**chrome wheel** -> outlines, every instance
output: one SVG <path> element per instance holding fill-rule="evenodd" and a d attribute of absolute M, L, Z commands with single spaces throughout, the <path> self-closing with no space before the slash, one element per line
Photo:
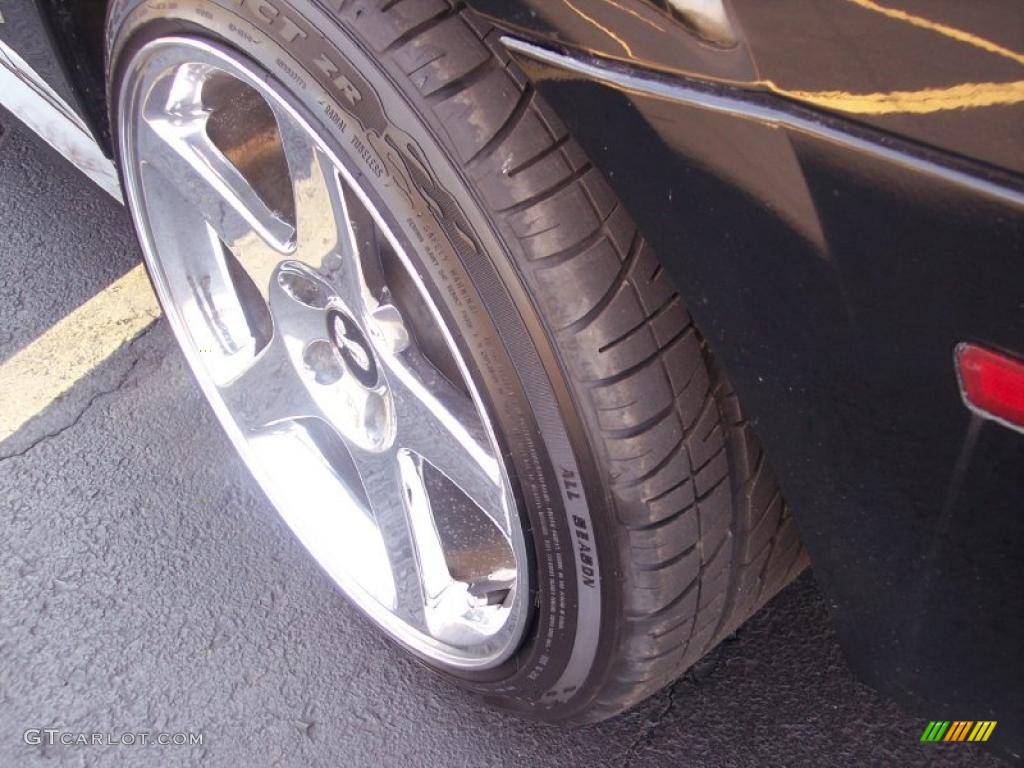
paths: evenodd
<path fill-rule="evenodd" d="M 173 329 L 207 397 L 246 462 L 288 524 L 346 594 L 402 644 L 431 661 L 461 669 L 493 668 L 514 653 L 526 624 L 528 585 L 526 547 L 505 465 L 479 389 L 455 342 L 457 330 L 448 326 L 418 274 L 412 252 L 392 215 L 374 204 L 374 190 L 354 172 L 343 150 L 329 142 L 281 85 L 242 58 L 205 41 L 169 37 L 146 45 L 129 61 L 118 106 L 121 164 L 129 201 L 156 290 Z"/>

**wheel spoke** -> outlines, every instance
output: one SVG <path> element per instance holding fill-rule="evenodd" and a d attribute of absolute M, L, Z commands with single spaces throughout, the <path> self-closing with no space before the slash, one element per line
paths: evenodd
<path fill-rule="evenodd" d="M 295 123 L 292 116 L 278 109 L 275 114 L 282 146 L 289 170 L 295 209 L 295 241 L 294 258 L 316 269 L 323 267 L 327 256 L 344 249 L 341 244 L 345 228 L 342 224 L 343 208 L 339 201 L 336 173 L 330 161 L 316 145 L 311 137 Z"/>
<path fill-rule="evenodd" d="M 338 178 L 337 171 L 332 169 L 333 189 L 338 195 L 336 203 L 339 209 L 338 221 L 342 240 L 342 261 L 335 283 L 344 296 L 350 296 L 355 305 L 371 312 L 375 309 L 385 284 L 378 255 L 380 250 L 378 240 L 381 236 L 372 216 L 352 188 Z"/>
<path fill-rule="evenodd" d="M 376 296 L 383 282 L 376 259 L 376 229 L 372 217 L 348 185 L 343 183 L 334 164 L 290 115 L 279 110 L 275 113 L 292 181 L 296 217 L 295 258 L 323 272 L 346 305 L 354 312 L 371 311 L 377 306 Z"/>
<path fill-rule="evenodd" d="M 413 347 L 409 347 L 402 355 L 393 357 L 388 364 L 391 374 L 391 385 L 395 395 L 398 426 L 396 445 L 419 456 L 443 474 L 474 502 L 506 536 L 510 535 L 509 519 L 505 507 L 499 463 L 488 446 L 488 441 L 478 412 L 471 400 L 448 381 Z"/>
<path fill-rule="evenodd" d="M 288 352 L 286 340 L 276 333 L 270 343 L 261 350 L 250 365 L 231 381 L 220 388 L 221 395 L 241 427 L 250 432 L 284 421 L 307 417 L 319 417 L 319 411 L 298 374 Z"/>
<path fill-rule="evenodd" d="M 199 349 L 215 348 L 229 359 L 238 353 L 253 355 L 256 334 L 247 320 L 235 280 L 228 266 L 228 259 L 221 241 L 193 207 L 182 210 L 172 223 L 156 216 L 151 225 L 173 256 L 162 263 L 162 274 L 180 298 L 178 308 L 190 330 L 191 340 Z M 182 208 L 182 201 L 177 191 L 167 185 L 159 174 L 147 167 L 142 176 L 152 184 L 147 197 L 150 203 L 163 209 Z M 218 359 L 208 357 L 217 378 L 222 381 L 232 365 L 221 366 Z"/>
<path fill-rule="evenodd" d="M 211 140 L 205 128 L 209 117 L 200 100 L 202 69 L 181 67 L 173 77 L 166 79 L 159 84 L 168 93 L 145 113 L 144 128 L 139 134 L 140 152 L 146 164 L 156 168 L 179 193 L 186 203 L 194 205 L 224 244 L 231 250 L 265 296 L 268 275 L 282 257 L 294 249 L 295 228 L 267 205 L 245 177 Z"/>
<path fill-rule="evenodd" d="M 326 310 L 318 306 L 304 303 L 299 296 L 289 292 L 287 276 L 298 275 L 304 279 L 305 268 L 293 262 L 285 262 L 270 280 L 270 302 L 275 322 L 273 338 L 243 371 L 221 389 L 225 402 L 239 416 L 239 420 L 248 430 L 256 430 L 278 422 L 308 417 L 325 418 L 296 366 L 296 360 L 303 360 L 304 345 L 310 341 L 326 337 Z"/>
<path fill-rule="evenodd" d="M 422 546 L 417 538 L 418 533 L 427 533 L 416 529 L 411 518 L 412 509 L 420 507 L 416 485 L 402 461 L 392 452 L 381 454 L 353 452 L 352 458 L 364 487 L 390 563 L 395 587 L 394 613 L 422 630 L 427 631 L 426 608 L 429 599 L 422 564 L 422 557 L 419 546 L 425 547 L 430 565 L 429 577 L 433 583 L 437 580 L 435 553 L 428 536 L 424 535 Z"/>
<path fill-rule="evenodd" d="M 430 503 L 422 472 L 422 459 L 406 451 L 398 451 L 397 458 L 409 524 L 417 554 L 421 581 L 428 603 L 436 602 L 452 582 L 443 547 L 430 507 Z"/>

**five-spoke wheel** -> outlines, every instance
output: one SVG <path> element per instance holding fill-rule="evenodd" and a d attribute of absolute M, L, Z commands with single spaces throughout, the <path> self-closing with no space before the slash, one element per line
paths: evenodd
<path fill-rule="evenodd" d="M 476 670 L 497 665 L 513 652 L 524 628 L 527 575 L 522 531 L 492 425 L 452 333 L 389 224 L 387 211 L 378 210 L 342 157 L 313 130 L 300 109 L 270 79 L 235 55 L 182 37 L 151 43 L 135 59 L 120 110 L 126 184 L 152 277 L 173 328 L 216 411 L 265 490 L 299 537 L 351 597 L 404 644 L 440 664 Z"/>

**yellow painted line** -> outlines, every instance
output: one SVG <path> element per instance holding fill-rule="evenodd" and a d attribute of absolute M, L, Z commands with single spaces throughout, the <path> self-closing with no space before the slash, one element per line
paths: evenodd
<path fill-rule="evenodd" d="M 1024 81 L 1001 83 L 965 83 L 943 88 L 857 94 L 843 91 L 803 91 L 784 88 L 771 81 L 762 81 L 759 83 L 775 93 L 823 108 L 850 113 L 880 115 L 898 113 L 925 114 L 933 112 L 1015 104 L 1024 102 Z"/>
<path fill-rule="evenodd" d="M 143 266 L 139 265 L 70 313 L 41 335 L 0 364 L 0 440 L 6 439 L 128 342 L 136 337 L 161 314 Z"/>
<path fill-rule="evenodd" d="M 986 39 L 953 27 L 899 10 L 880 5 L 870 0 L 847 0 L 868 10 L 926 29 L 997 55 L 1008 58 L 1020 64 L 1024 64 L 1024 54 L 1006 48 Z"/>

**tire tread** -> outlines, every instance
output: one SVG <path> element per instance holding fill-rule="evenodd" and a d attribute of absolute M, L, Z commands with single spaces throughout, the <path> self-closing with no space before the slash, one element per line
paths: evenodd
<path fill-rule="evenodd" d="M 604 179 L 510 59 L 488 23 L 459 4 L 434 0 L 400 0 L 379 5 L 365 2 L 367 16 L 388 31 L 376 35 L 377 49 L 413 71 L 412 79 L 447 132 L 453 150 L 493 216 L 518 242 L 517 264 L 556 340 L 608 467 L 608 483 L 623 536 L 621 544 L 625 604 L 614 661 L 598 695 L 572 719 L 582 723 L 610 717 L 652 694 L 683 672 L 804 569 L 808 561 L 777 482 L 732 389 L 658 259 Z"/>

